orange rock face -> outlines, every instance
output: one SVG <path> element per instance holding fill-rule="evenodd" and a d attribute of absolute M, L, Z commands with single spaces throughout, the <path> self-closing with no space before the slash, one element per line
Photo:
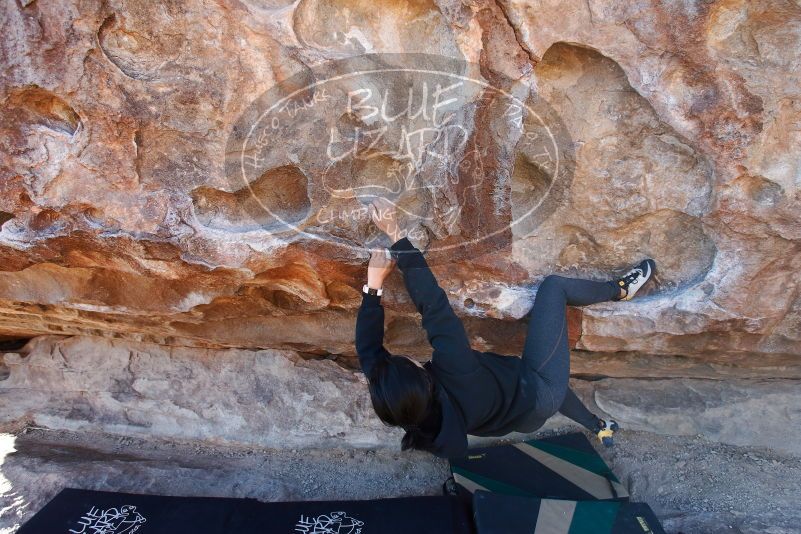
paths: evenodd
<path fill-rule="evenodd" d="M 370 196 L 389 196 L 401 207 L 478 349 L 519 354 L 536 285 L 550 272 L 606 280 L 649 256 L 659 265 L 656 280 L 632 302 L 600 304 L 570 313 L 573 344 L 582 349 L 724 358 L 755 354 L 786 359 L 801 353 L 801 6 L 794 1 L 620 2 L 595 0 L 369 2 L 337 0 L 199 3 L 102 2 L 3 2 L 0 55 L 0 335 L 84 334 L 187 346 L 291 349 L 307 353 L 353 356 L 353 327 L 374 229 L 363 209 Z M 398 273 L 387 283 L 387 339 L 390 350 L 425 357 L 429 349 Z M 533 122 L 542 103 L 560 158 L 558 169 L 542 162 L 553 155 Z M 454 102 L 432 104 L 436 92 L 459 73 Z M 264 120 L 272 106 L 298 91 L 301 97 L 286 100 L 279 124 Z M 444 63 L 454 62 L 448 76 L 433 74 L 424 94 L 420 76 Z M 452 131 L 430 114 L 439 106 L 452 117 Z M 265 126 L 255 145 L 245 143 L 259 120 Z M 238 183 L 237 164 L 259 160 Z M 356 79 L 352 74 L 379 67 L 389 73 Z"/>

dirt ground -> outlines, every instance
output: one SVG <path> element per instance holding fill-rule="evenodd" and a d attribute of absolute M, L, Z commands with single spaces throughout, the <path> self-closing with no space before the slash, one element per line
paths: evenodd
<path fill-rule="evenodd" d="M 447 462 L 424 453 L 383 450 L 277 450 L 124 438 L 110 435 L 78 433 L 29 428 L 0 436 L 0 534 L 11 534 L 63 487 L 193 496 L 250 497 L 266 501 L 293 500 L 361 499 L 440 494 L 442 482 L 449 476 Z M 629 489 L 634 500 L 648 502 L 663 521 L 668 532 L 703 533 L 760 533 L 777 534 L 801 532 L 801 458 L 754 448 L 733 447 L 696 438 L 669 437 L 639 432 L 622 432 L 614 449 L 598 449 Z"/>

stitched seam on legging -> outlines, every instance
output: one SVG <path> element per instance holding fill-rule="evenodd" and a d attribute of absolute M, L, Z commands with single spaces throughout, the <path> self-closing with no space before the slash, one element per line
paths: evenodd
<path fill-rule="evenodd" d="M 561 339 L 561 336 L 564 331 L 566 320 L 566 316 L 563 320 L 562 327 L 552 350 L 548 357 L 537 369 L 536 369 L 538 373 L 544 366 L 544 365 L 548 363 L 553 356 L 558 346 Z"/>

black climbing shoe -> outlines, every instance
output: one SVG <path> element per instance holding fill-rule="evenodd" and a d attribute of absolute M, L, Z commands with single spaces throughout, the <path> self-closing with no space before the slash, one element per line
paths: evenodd
<path fill-rule="evenodd" d="M 616 279 L 614 283 L 618 287 L 623 289 L 626 293 L 624 297 L 617 298 L 614 300 L 631 300 L 639 289 L 650 279 L 655 270 L 656 266 L 654 259 L 646 259 L 632 269 L 620 278 Z"/>

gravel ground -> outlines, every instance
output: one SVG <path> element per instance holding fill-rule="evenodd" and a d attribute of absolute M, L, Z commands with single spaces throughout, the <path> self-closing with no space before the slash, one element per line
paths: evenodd
<path fill-rule="evenodd" d="M 616 446 L 602 454 L 619 478 L 626 483 L 634 499 L 651 505 L 669 532 L 702 533 L 748 533 L 779 534 L 801 532 L 801 458 L 764 449 L 738 447 L 708 441 L 699 437 L 670 437 L 640 432 L 625 432 Z"/>
<path fill-rule="evenodd" d="M 417 495 L 437 495 L 449 474 L 447 462 L 424 453 L 403 453 L 385 450 L 276 450 L 123 438 L 114 436 L 27 428 L 18 432 L 0 436 L 0 533 L 9 534 L 64 487 L 194 496 L 251 497 L 266 501 L 287 500 L 363 499 Z M 693 438 L 668 437 L 640 432 L 623 432 L 613 450 L 598 449 L 630 490 L 634 500 L 649 502 L 670 532 L 701 533 L 764 533 L 773 534 L 801 532 L 801 459 L 760 449 L 735 447 Z"/>

